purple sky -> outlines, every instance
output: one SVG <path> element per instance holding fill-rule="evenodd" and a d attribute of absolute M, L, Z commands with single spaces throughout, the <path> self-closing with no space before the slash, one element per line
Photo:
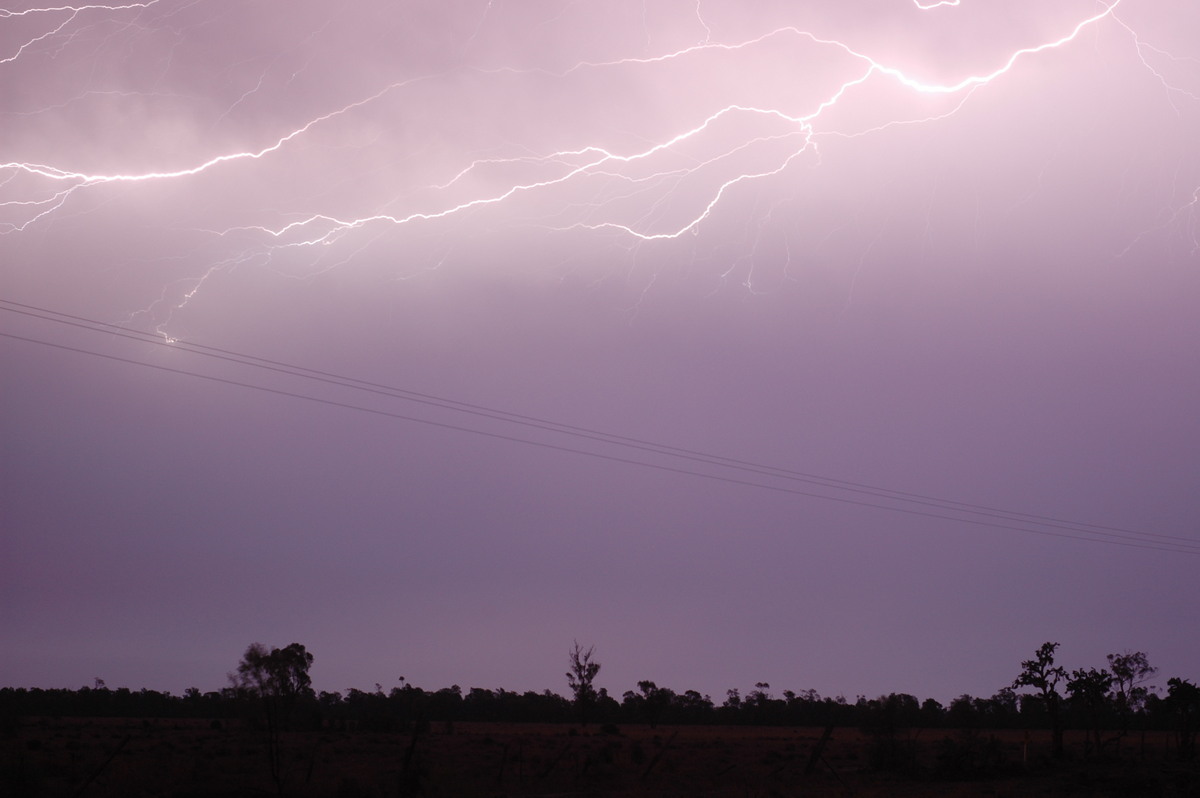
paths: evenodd
<path fill-rule="evenodd" d="M 1143 649 L 1166 677 L 1200 678 L 1200 358 L 1200 6 L 1191 0 L 971 2 L 927 8 L 902 0 L 810 3 L 661 0 L 324 3 L 156 0 L 49 12 L 7 2 L 0 27 L 0 685 L 219 689 L 249 642 L 307 645 L 317 689 L 460 685 L 561 691 L 571 641 L 596 645 L 601 685 L 617 696 L 643 679 L 723 698 L 727 688 L 815 689 L 823 694 L 992 695 L 1049 639 L 1068 668 L 1104 665 L 1104 654 Z M 436 397 L 426 402 L 197 354 L 207 346 Z"/>

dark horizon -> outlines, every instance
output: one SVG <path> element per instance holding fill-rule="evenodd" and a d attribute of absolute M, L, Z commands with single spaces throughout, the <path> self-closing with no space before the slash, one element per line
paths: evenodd
<path fill-rule="evenodd" d="M 957 699 L 965 697 L 987 701 L 1007 692 L 1019 699 L 1023 696 L 1037 697 L 1037 691 L 1015 686 L 1014 681 L 1021 671 L 1021 663 L 1035 655 L 1035 650 L 1028 651 L 1013 661 L 1011 668 L 1012 678 L 992 691 L 984 694 L 960 693 L 950 696 L 914 693 L 902 690 L 887 690 L 872 694 L 862 692 L 827 694 L 809 687 L 758 681 L 731 685 L 713 692 L 673 683 L 669 680 L 639 679 L 624 686 L 610 684 L 610 663 L 595 646 L 590 646 L 601 669 L 595 680 L 595 688 L 604 690 L 608 697 L 620 703 L 626 692 L 638 692 L 641 683 L 647 681 L 682 696 L 686 692 L 698 693 L 720 707 L 733 690 L 743 697 L 759 692 L 773 699 L 784 699 L 786 693 L 824 700 L 842 700 L 851 706 L 864 699 L 871 701 L 893 695 L 914 697 L 921 703 L 931 699 L 947 709 Z M 319 682 L 321 656 L 310 650 L 314 658 L 311 675 L 315 677 L 312 686 L 316 693 L 339 693 L 344 698 L 351 690 L 388 695 L 394 691 L 415 688 L 430 694 L 458 687 L 464 696 L 475 688 L 492 692 L 503 691 L 519 695 L 529 692 L 540 694 L 550 693 L 569 701 L 572 694 L 566 676 L 561 677 L 561 684 L 515 689 L 510 685 L 461 684 L 455 681 L 442 684 L 421 684 L 405 677 L 390 685 L 378 681 L 365 685 L 347 685 L 333 689 Z M 137 691 L 147 689 L 179 698 L 194 688 L 203 694 L 219 693 L 233 686 L 236 660 L 232 659 L 221 685 L 208 688 L 193 684 L 177 691 L 145 685 L 133 686 L 98 676 L 81 685 L 26 685 L 0 684 L 0 688 L 82 691 L 97 689 Z M 1193 683 L 1200 681 L 1194 672 L 1180 673 L 1164 672 L 1146 652 L 1136 652 L 1143 656 L 1155 671 L 1139 681 L 1138 686 L 1157 698 L 1165 697 L 1167 681 L 1174 678 Z M 1057 664 L 1064 667 L 1067 673 L 1092 669 L 1109 672 L 1112 660 L 1110 655 L 1098 662 L 1077 663 L 1065 658 L 1061 646 L 1056 646 Z M 1134 654 L 1129 648 L 1111 652 L 1113 657 Z M 566 651 L 561 669 L 565 674 L 570 660 Z M 268 643 L 267 649 L 282 647 Z"/>

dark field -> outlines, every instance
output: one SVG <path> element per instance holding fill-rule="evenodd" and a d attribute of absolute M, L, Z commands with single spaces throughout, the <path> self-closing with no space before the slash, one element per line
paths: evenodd
<path fill-rule="evenodd" d="M 1068 734 L 1067 746 L 1074 758 L 1060 765 L 1048 762 L 1048 733 L 1033 732 L 1025 753 L 1025 731 L 967 733 L 943 729 L 906 733 L 889 740 L 872 739 L 853 729 L 836 729 L 819 759 L 811 759 L 823 730 L 805 728 L 691 726 L 650 728 L 643 726 L 608 727 L 498 723 L 434 724 L 420 735 L 333 729 L 286 734 L 282 743 L 283 795 L 353 798 L 401 796 L 953 796 L 1200 796 L 1200 767 L 1171 762 L 1171 736 L 1161 731 L 1124 739 L 1119 761 L 1085 762 L 1082 733 Z M 10 720 L 0 741 L 0 797 L 48 796 L 267 796 L 280 794 L 269 772 L 264 733 L 235 721 L 88 719 Z"/>

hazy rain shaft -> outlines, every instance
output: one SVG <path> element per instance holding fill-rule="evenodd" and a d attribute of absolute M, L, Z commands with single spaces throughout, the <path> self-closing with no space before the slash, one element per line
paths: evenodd
<path fill-rule="evenodd" d="M 576 638 L 604 651 L 600 684 L 617 696 L 643 678 L 716 696 L 764 680 L 781 689 L 853 694 L 988 695 L 1011 682 L 1014 664 L 1045 640 L 1059 641 L 1068 667 L 1121 650 L 1146 651 L 1164 673 L 1184 672 L 1200 658 L 1195 636 L 1180 633 L 1197 591 L 1200 372 L 1195 354 L 1200 253 L 1200 8 L 1188 0 L 1036 3 L 738 3 L 719 0 L 331 3 L 148 0 L 130 4 L 0 8 L 0 487 L 0 684 L 76 687 L 94 680 L 160 689 L 217 688 L 247 640 L 300 641 L 314 654 L 318 689 L 409 683 L 562 690 L 562 654 Z"/>

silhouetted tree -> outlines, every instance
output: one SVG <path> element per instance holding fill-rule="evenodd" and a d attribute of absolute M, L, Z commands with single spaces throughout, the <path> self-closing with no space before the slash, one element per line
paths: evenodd
<path fill-rule="evenodd" d="M 573 693 L 575 706 L 582 724 L 587 725 L 590 714 L 598 699 L 598 694 L 593 682 L 601 667 L 598 662 L 593 661 L 594 645 L 584 650 L 576 640 L 573 648 L 569 653 L 569 661 L 570 669 L 566 674 L 569 686 Z"/>
<path fill-rule="evenodd" d="M 745 722 L 755 725 L 768 725 L 780 722 L 782 711 L 786 705 L 784 701 L 773 698 L 769 691 L 771 685 L 764 681 L 755 682 L 754 689 L 749 692 L 742 702 L 742 712 Z"/>
<path fill-rule="evenodd" d="M 1113 679 L 1112 685 L 1114 701 L 1120 712 L 1136 712 L 1142 708 L 1149 693 L 1148 688 L 1141 686 L 1159 670 L 1149 664 L 1147 656 L 1144 652 L 1131 652 L 1127 651 L 1122 654 L 1108 654 L 1107 659 Z"/>
<path fill-rule="evenodd" d="M 644 680 L 638 682 L 638 687 L 641 692 L 638 703 L 641 711 L 651 728 L 655 728 L 663 715 L 669 708 L 675 696 L 674 692 L 667 688 L 660 688 L 652 681 Z"/>
<path fill-rule="evenodd" d="M 717 716 L 724 718 L 726 722 L 739 722 L 741 715 L 741 710 L 743 706 L 743 702 L 738 688 L 731 688 L 726 691 L 727 698 L 722 704 Z"/>
<path fill-rule="evenodd" d="M 1168 680 L 1167 696 L 1164 702 L 1167 708 L 1175 717 L 1177 725 L 1178 757 L 1184 761 L 1190 761 L 1196 757 L 1196 741 L 1197 727 L 1200 723 L 1200 688 L 1187 680 L 1174 677 Z"/>
<path fill-rule="evenodd" d="M 979 726 L 979 714 L 976 700 L 968 694 L 963 694 L 951 700 L 946 715 L 947 723 L 950 728 L 959 729 L 973 729 Z"/>
<path fill-rule="evenodd" d="M 1144 652 L 1133 652 L 1127 651 L 1121 654 L 1108 654 L 1107 658 L 1113 679 L 1111 688 L 1113 704 L 1119 719 L 1120 726 L 1119 747 L 1121 738 L 1128 733 L 1131 719 L 1134 714 L 1143 712 L 1150 692 L 1144 684 L 1157 672 L 1157 668 L 1150 665 Z"/>
<path fill-rule="evenodd" d="M 1061 697 L 1057 690 L 1057 685 L 1067 677 L 1064 667 L 1054 665 L 1054 653 L 1059 644 L 1055 642 L 1046 642 L 1037 651 L 1034 659 L 1022 662 L 1022 672 L 1013 682 L 1012 689 L 1016 689 L 1027 686 L 1038 690 L 1050 722 L 1052 731 L 1053 753 L 1056 758 L 1060 758 L 1064 755 L 1063 742 L 1063 726 L 1061 712 Z"/>
<path fill-rule="evenodd" d="M 1101 733 L 1101 720 L 1103 710 L 1107 702 L 1108 694 L 1113 678 L 1106 670 L 1081 669 L 1073 671 L 1067 683 L 1067 690 L 1072 702 L 1086 713 L 1096 755 L 1100 755 L 1102 746 Z"/>
<path fill-rule="evenodd" d="M 920 711 L 921 723 L 922 727 L 936 728 L 941 726 L 945 717 L 946 711 L 942 704 L 933 698 L 928 698 L 921 704 Z"/>
<path fill-rule="evenodd" d="M 301 644 L 293 643 L 283 649 L 273 648 L 269 650 L 261 643 L 253 643 L 247 649 L 237 668 L 237 673 L 229 676 L 231 682 L 238 692 L 257 701 L 264 715 L 268 758 L 271 776 L 279 794 L 283 795 L 283 781 L 281 735 L 290 723 L 293 712 L 300 701 L 315 698 L 308 672 L 314 658 Z"/>
<path fill-rule="evenodd" d="M 990 728 L 1007 728 L 1015 725 L 1018 717 L 1018 702 L 1017 697 L 1012 687 L 1004 687 L 999 690 L 988 699 L 980 700 L 979 704 L 985 717 L 985 724 Z"/>
<path fill-rule="evenodd" d="M 300 700 L 314 696 L 308 671 L 314 659 L 302 644 L 293 643 L 282 649 L 274 648 L 269 651 L 261 643 L 253 643 L 246 651 L 238 666 L 236 676 L 230 676 L 236 687 L 257 697 L 263 702 L 270 722 L 278 726 L 285 726 L 290 718 L 290 714 Z"/>
<path fill-rule="evenodd" d="M 680 718 L 687 722 L 695 723 L 711 721 L 714 713 L 714 706 L 712 700 L 709 696 L 700 694 L 697 690 L 686 690 L 685 692 L 676 696 L 673 705 L 677 708 Z"/>
<path fill-rule="evenodd" d="M 910 730 L 920 724 L 920 703 L 913 695 L 893 693 L 870 701 L 861 696 L 856 704 L 861 731 L 872 740 L 867 752 L 873 767 L 884 770 L 907 769 L 915 766 L 915 740 Z"/>

